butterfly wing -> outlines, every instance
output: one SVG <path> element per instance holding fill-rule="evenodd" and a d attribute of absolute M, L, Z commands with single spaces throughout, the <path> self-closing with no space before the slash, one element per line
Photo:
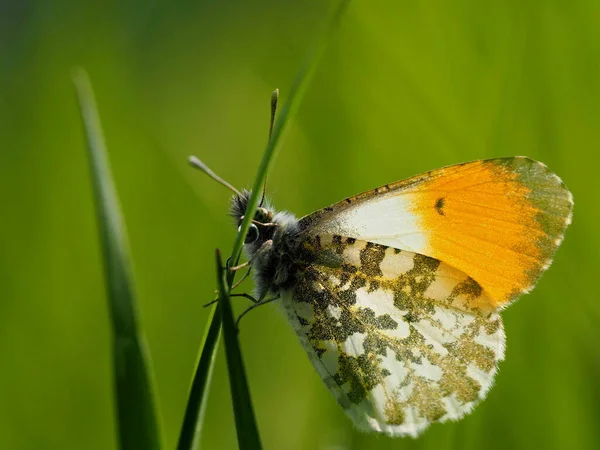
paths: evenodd
<path fill-rule="evenodd" d="M 543 271 L 548 267 L 570 221 L 573 203 L 571 194 L 559 178 L 540 163 L 524 157 L 514 157 L 470 162 L 439 169 L 357 195 L 300 219 L 301 227 L 310 235 L 341 235 L 415 252 L 441 260 L 467 274 L 478 282 L 488 294 L 492 307 L 503 306 L 533 286 Z"/>
<path fill-rule="evenodd" d="M 312 238 L 303 243 L 308 255 L 312 255 L 312 263 L 301 266 L 297 273 L 295 286 L 283 294 L 282 304 L 313 364 L 337 400 L 359 428 L 378 431 L 391 435 L 416 435 L 433 422 L 460 418 L 486 395 L 497 369 L 497 363 L 503 358 L 504 336 L 501 318 L 489 305 L 487 295 L 475 281 L 462 272 L 438 260 L 419 254 L 351 238 L 324 235 Z"/>

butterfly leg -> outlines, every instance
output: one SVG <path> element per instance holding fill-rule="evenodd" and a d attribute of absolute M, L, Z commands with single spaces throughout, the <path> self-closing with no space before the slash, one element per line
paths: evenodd
<path fill-rule="evenodd" d="M 257 300 L 256 303 L 255 303 L 240 314 L 236 321 L 236 329 L 239 333 L 239 324 L 241 320 L 247 313 L 256 308 L 265 304 L 270 303 L 279 299 L 281 297 L 278 295 L 269 299 L 265 299 Z"/>
<path fill-rule="evenodd" d="M 226 266 L 230 271 L 236 271 L 241 269 L 248 266 L 247 272 L 231 287 L 231 291 L 236 288 L 250 275 L 252 268 L 252 262 L 255 257 L 260 253 L 268 249 L 272 246 L 273 242 L 272 240 L 266 240 L 259 249 L 250 260 L 237 266 L 230 267 L 230 258 L 227 259 Z M 256 304 L 261 302 L 261 299 L 258 300 L 248 294 L 231 294 L 230 297 L 244 297 L 250 300 Z M 217 302 L 219 298 L 217 298 L 202 306 L 207 307 Z"/>
<path fill-rule="evenodd" d="M 251 260 L 249 260 L 237 266 L 228 267 L 228 270 L 231 271 L 236 271 L 242 269 L 242 268 L 250 266 L 251 262 Z"/>
<path fill-rule="evenodd" d="M 242 297 L 246 298 L 252 302 L 252 303 L 257 304 L 261 302 L 262 301 L 258 300 L 249 294 L 245 293 L 240 293 L 238 294 L 230 294 L 230 297 Z M 212 301 L 204 305 L 203 306 L 203 307 L 207 307 L 219 301 L 219 298 L 217 298 Z"/>
<path fill-rule="evenodd" d="M 250 266 L 247 271 L 242 278 L 241 278 L 232 286 L 231 290 L 233 290 L 237 288 L 250 274 L 251 273 L 252 267 Z"/>
<path fill-rule="evenodd" d="M 281 225 L 279 224 L 274 222 L 270 222 L 262 223 L 258 221 L 254 220 L 251 222 L 262 227 L 277 227 Z"/>
<path fill-rule="evenodd" d="M 237 294 L 230 294 L 230 297 L 242 297 L 246 298 L 255 304 L 257 304 L 261 302 L 261 300 L 258 300 L 249 294 L 245 293 L 241 293 Z"/>

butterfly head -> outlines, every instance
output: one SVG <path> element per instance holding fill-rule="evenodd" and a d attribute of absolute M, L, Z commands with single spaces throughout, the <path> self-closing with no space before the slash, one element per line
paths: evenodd
<path fill-rule="evenodd" d="M 264 206 L 259 206 L 256 211 L 254 217 L 247 234 L 244 243 L 249 252 L 252 253 L 262 246 L 263 243 L 272 238 L 279 224 L 273 223 L 274 214 L 267 201 Z M 242 190 L 241 192 L 234 194 L 231 201 L 230 214 L 236 221 L 238 228 L 241 224 L 247 207 L 251 192 L 247 190 Z"/>
<path fill-rule="evenodd" d="M 276 212 L 267 200 L 262 200 L 255 213 L 244 242 L 244 249 L 247 256 L 252 262 L 256 287 L 256 297 L 262 297 L 268 291 L 275 292 L 280 288 L 288 284 L 291 279 L 292 267 L 294 262 L 291 256 L 299 240 L 300 228 L 298 220 L 294 215 L 286 211 Z M 230 214 L 236 221 L 237 227 L 241 225 L 252 192 L 243 190 L 233 195 L 230 208 Z"/>
<path fill-rule="evenodd" d="M 273 253 L 272 248 L 279 246 L 281 242 L 296 242 L 290 238 L 297 235 L 299 231 L 299 222 L 292 214 L 284 211 L 275 213 L 269 203 L 265 198 L 263 190 L 263 196 L 253 218 L 247 233 L 244 244 L 245 251 L 250 258 L 258 257 L 255 261 L 256 265 L 260 267 L 265 265 L 282 267 L 282 264 L 273 264 Z M 192 156 L 189 159 L 190 164 L 203 172 L 211 178 L 226 187 L 234 193 L 231 200 L 230 214 L 235 220 L 240 227 L 251 196 L 251 191 L 245 190 L 240 191 L 218 176 L 196 157 Z M 286 274 L 279 269 L 280 278 L 287 278 Z"/>

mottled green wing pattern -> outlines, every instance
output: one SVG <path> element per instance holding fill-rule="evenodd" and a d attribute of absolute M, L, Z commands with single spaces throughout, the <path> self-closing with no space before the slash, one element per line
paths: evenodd
<path fill-rule="evenodd" d="M 416 435 L 433 422 L 460 418 L 485 396 L 493 381 L 498 362 L 503 358 L 504 336 L 501 319 L 495 311 L 486 309 L 489 302 L 480 286 L 465 274 L 433 258 L 364 241 L 338 236 L 317 236 L 305 242 L 305 249 L 314 257 L 314 261 L 301 267 L 296 275 L 297 281 L 294 288 L 284 294 L 282 304 L 313 364 L 337 400 L 359 428 L 378 431 L 391 435 Z"/>

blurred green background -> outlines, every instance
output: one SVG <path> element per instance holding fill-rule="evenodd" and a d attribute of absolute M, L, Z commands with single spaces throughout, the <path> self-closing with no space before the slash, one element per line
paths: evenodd
<path fill-rule="evenodd" d="M 333 3 L 320 1 L 141 1 L 107 2 L 0 0 L 0 449 L 116 449 L 108 316 L 85 145 L 70 77 L 72 66 L 83 65 L 92 78 L 132 248 L 140 309 L 152 356 L 166 448 L 174 448 L 208 311 L 201 306 L 214 297 L 214 247 L 230 251 L 235 231 L 227 214 L 228 191 L 187 166 L 185 157 L 193 152 L 240 189 L 252 182 L 267 136 L 270 91 L 279 86 L 283 100 L 307 49 Z M 534 291 L 504 311 L 508 356 L 486 401 L 461 422 L 433 426 L 419 439 L 395 439 L 357 433 L 321 382 L 277 307 L 264 307 L 245 318 L 240 335 L 261 435 L 266 449 L 600 449 L 600 305 L 598 289 L 600 207 L 600 3 L 595 0 L 521 2 L 517 1 L 433 0 L 429 2 L 380 0 L 354 2 L 326 53 L 270 175 L 269 186 L 275 205 L 303 215 L 354 193 L 444 165 L 494 156 L 525 155 L 541 160 L 560 175 L 575 195 L 575 218 L 551 268 Z M 224 359 L 220 351 L 212 387 L 202 444 L 205 449 L 237 448 Z"/>

